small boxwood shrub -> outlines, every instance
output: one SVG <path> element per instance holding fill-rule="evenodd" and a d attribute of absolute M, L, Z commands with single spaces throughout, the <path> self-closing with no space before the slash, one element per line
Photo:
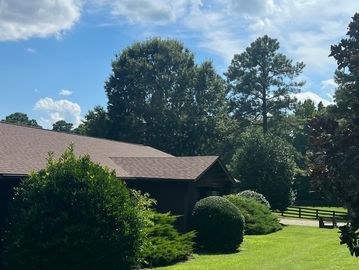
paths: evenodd
<path fill-rule="evenodd" d="M 231 202 L 240 210 L 243 215 L 245 219 L 245 234 L 250 235 L 255 235 L 266 234 L 280 230 L 281 226 L 276 216 L 271 212 L 269 208 L 254 199 L 243 198 L 243 197 L 236 195 L 228 195 L 224 197 Z"/>
<path fill-rule="evenodd" d="M 238 194 L 238 195 L 245 198 L 254 199 L 259 202 L 265 205 L 269 208 L 271 208 L 270 204 L 263 194 L 250 190 L 245 190 L 239 193 Z"/>
<path fill-rule="evenodd" d="M 149 243 L 145 250 L 144 254 L 146 265 L 151 267 L 167 265 L 186 259 L 193 251 L 195 232 L 193 231 L 184 234 L 180 234 L 173 225 L 177 218 L 176 216 L 173 216 L 168 213 L 154 213 L 153 218 L 153 225 L 148 228 L 147 236 L 149 241 Z"/>
<path fill-rule="evenodd" d="M 210 196 L 197 202 L 193 210 L 192 216 L 193 220 L 193 226 L 197 233 L 196 241 L 199 249 L 212 252 L 232 252 L 237 250 L 243 240 L 244 222 L 243 216 L 237 207 L 225 198 L 217 196 Z"/>
<path fill-rule="evenodd" d="M 23 180 L 16 190 L 10 214 L 10 222 L 7 227 L 4 238 L 4 253 L 5 269 L 14 270 L 35 270 L 44 269 L 61 270 L 65 269 L 78 270 L 88 269 L 127 270 L 137 268 L 141 259 L 141 253 L 145 238 L 144 232 L 147 225 L 145 218 L 147 214 L 142 212 L 143 203 L 139 202 L 122 181 L 118 180 L 115 174 L 97 164 L 91 162 L 89 156 L 75 157 L 72 146 L 57 160 L 49 157 L 47 168 L 31 174 L 29 178 Z"/>

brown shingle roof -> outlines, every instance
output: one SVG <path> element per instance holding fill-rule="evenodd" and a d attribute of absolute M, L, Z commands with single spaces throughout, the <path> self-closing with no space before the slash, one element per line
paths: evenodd
<path fill-rule="evenodd" d="M 196 157 L 112 157 L 113 162 L 126 171 L 131 178 L 147 178 L 166 179 L 189 180 L 195 180 L 215 162 L 219 158 L 215 156 L 200 156 Z"/>
<path fill-rule="evenodd" d="M 52 131 L 3 123 L 0 122 L 0 175 L 27 175 L 33 170 L 38 170 L 46 167 L 46 160 L 49 151 L 54 152 L 56 158 L 63 153 L 68 146 L 73 142 L 76 155 L 89 154 L 94 162 L 96 162 L 115 170 L 118 177 L 127 178 L 144 178 L 171 179 L 194 180 L 217 160 L 217 157 L 176 157 L 151 147 L 109 140 Z"/>
<path fill-rule="evenodd" d="M 94 162 L 96 162 L 115 170 L 119 176 L 125 176 L 128 174 L 117 166 L 109 157 L 115 156 L 124 157 L 171 157 L 171 155 L 150 147 L 146 146 L 96 138 L 58 132 L 3 123 L 0 122 L 0 174 L 20 174 L 25 175 L 33 170 L 37 170 L 45 167 L 46 163 L 46 159 L 49 151 L 53 151 L 56 157 L 63 153 L 68 146 L 73 142 L 76 155 L 89 154 Z"/>

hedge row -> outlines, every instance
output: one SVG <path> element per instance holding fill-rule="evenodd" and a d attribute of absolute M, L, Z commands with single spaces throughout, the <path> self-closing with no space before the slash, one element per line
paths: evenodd
<path fill-rule="evenodd" d="M 271 233 L 280 230 L 281 226 L 276 216 L 272 214 L 272 213 L 268 207 L 254 199 L 243 198 L 243 197 L 236 195 L 229 195 L 224 197 L 234 204 L 240 211 L 243 215 L 245 219 L 245 234 L 250 235 L 258 235 Z"/>
<path fill-rule="evenodd" d="M 129 190 L 123 182 L 118 180 L 114 173 L 90 161 L 89 156 L 75 157 L 72 146 L 57 160 L 49 157 L 47 168 L 32 174 L 28 179 L 24 180 L 16 190 L 11 216 L 4 238 L 4 248 L 5 269 L 14 270 L 21 269 L 74 269 L 107 269 L 126 270 L 135 269 L 141 266 L 158 266 L 170 264 L 187 258 L 193 251 L 195 238 L 198 249 L 213 252 L 235 252 L 242 242 L 244 234 L 262 234 L 280 230 L 280 225 L 265 204 L 265 198 L 252 192 L 246 194 L 253 199 L 247 199 L 237 195 L 207 197 L 197 202 L 193 210 L 192 216 L 193 228 L 197 231 L 181 234 L 173 227 L 177 217 L 169 214 L 159 214 L 150 209 L 154 200 L 137 192 Z"/>

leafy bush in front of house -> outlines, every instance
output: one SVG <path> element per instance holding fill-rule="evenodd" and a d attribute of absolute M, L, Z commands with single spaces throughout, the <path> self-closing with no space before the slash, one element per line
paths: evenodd
<path fill-rule="evenodd" d="M 276 216 L 272 214 L 269 208 L 252 198 L 244 198 L 240 196 L 236 195 L 228 195 L 224 197 L 235 205 L 239 209 L 243 215 L 245 219 L 245 235 L 256 235 L 272 233 L 281 229 L 281 226 Z"/>
<path fill-rule="evenodd" d="M 242 133 L 239 139 L 240 143 L 240 147 L 233 157 L 230 168 L 234 176 L 239 179 L 241 188 L 244 190 L 250 189 L 263 194 L 270 204 L 272 209 L 284 210 L 293 202 L 295 193 L 293 189 L 294 185 L 294 179 L 297 169 L 295 158 L 297 154 L 293 146 L 283 139 L 270 133 L 264 134 L 257 130 L 252 130 Z"/>
<path fill-rule="evenodd" d="M 244 190 L 237 194 L 240 196 L 245 198 L 254 199 L 259 202 L 265 205 L 269 208 L 271 207 L 270 204 L 263 194 L 250 190 Z"/>
<path fill-rule="evenodd" d="M 144 231 L 148 221 L 148 215 L 144 210 L 145 203 L 138 201 L 137 196 L 130 192 L 122 181 L 118 180 L 115 173 L 92 162 L 89 156 L 75 157 L 72 145 L 58 160 L 54 160 L 50 155 L 47 168 L 31 174 L 30 178 L 24 179 L 16 190 L 10 215 L 10 220 L 4 238 L 4 258 L 6 269 L 17 270 L 30 270 L 47 269 L 58 270 L 68 269 L 77 270 L 87 269 L 128 270 L 138 267 L 145 238 Z"/>
<path fill-rule="evenodd" d="M 193 210 L 192 216 L 193 220 L 193 226 L 197 233 L 196 241 L 199 249 L 212 252 L 235 252 L 243 240 L 244 224 L 244 220 L 243 216 L 237 207 L 225 198 L 217 196 L 210 196 L 197 202 Z"/>
<path fill-rule="evenodd" d="M 146 265 L 151 267 L 167 265 L 186 259 L 193 251 L 195 232 L 193 231 L 182 234 L 179 233 L 174 226 L 174 223 L 178 217 L 173 216 L 168 213 L 154 213 L 153 218 L 153 225 L 148 228 L 147 236 L 149 241 L 148 245 L 145 249 L 144 254 Z"/>

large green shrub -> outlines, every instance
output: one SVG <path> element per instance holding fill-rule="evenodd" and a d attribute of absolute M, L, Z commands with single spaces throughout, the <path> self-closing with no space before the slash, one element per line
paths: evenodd
<path fill-rule="evenodd" d="M 269 208 L 253 199 L 244 198 L 240 196 L 236 195 L 229 195 L 224 197 L 235 205 L 239 209 L 243 215 L 245 219 L 245 235 L 255 235 L 266 234 L 280 230 L 281 226 L 276 216 L 272 214 Z"/>
<path fill-rule="evenodd" d="M 223 197 L 215 196 L 211 196 L 198 201 L 195 206 L 192 215 L 194 228 L 197 232 L 196 241 L 197 239 L 198 248 L 204 250 L 212 252 L 231 252 L 235 251 L 243 241 L 244 219 L 241 213 L 237 207 Z"/>
<path fill-rule="evenodd" d="M 11 212 L 10 222 L 5 233 L 5 246 L 4 257 L 6 269 L 13 270 L 31 270 L 48 269 L 57 270 L 108 269 L 124 270 L 137 268 L 140 259 L 140 255 L 144 240 L 144 231 L 147 215 L 143 210 L 144 202 L 138 202 L 137 197 L 128 190 L 123 182 L 117 179 L 115 173 L 103 168 L 99 165 L 91 162 L 89 156 L 75 157 L 71 146 L 59 159 L 55 161 L 50 155 L 47 168 L 31 174 L 29 178 L 25 179 L 16 190 Z"/>
<path fill-rule="evenodd" d="M 284 140 L 269 133 L 265 134 L 254 130 L 251 130 L 241 135 L 240 142 L 241 146 L 236 152 L 230 165 L 233 175 L 238 178 L 242 189 L 249 189 L 263 194 L 268 201 L 273 209 L 285 210 L 292 202 L 294 198 L 293 185 L 296 166 L 295 161 L 295 150 L 289 143 Z"/>
<path fill-rule="evenodd" d="M 269 208 L 271 207 L 269 202 L 267 200 L 263 194 L 250 190 L 245 190 L 237 194 L 239 195 L 239 196 L 250 199 L 253 199 L 262 204 L 268 207 Z"/>
<path fill-rule="evenodd" d="M 146 264 L 151 267 L 171 264 L 186 259 L 193 251 L 195 232 L 194 231 L 183 234 L 180 234 L 173 225 L 177 218 L 176 216 L 173 216 L 168 213 L 155 213 L 153 217 L 153 225 L 149 227 L 147 236 L 149 241 L 149 243 L 145 250 L 144 255 Z"/>

